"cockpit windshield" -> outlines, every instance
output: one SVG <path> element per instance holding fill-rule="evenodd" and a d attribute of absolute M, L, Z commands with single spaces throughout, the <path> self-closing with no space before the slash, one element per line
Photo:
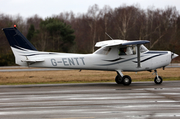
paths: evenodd
<path fill-rule="evenodd" d="M 143 45 L 141 45 L 140 48 L 140 52 L 142 53 L 148 51 L 148 49 Z"/>

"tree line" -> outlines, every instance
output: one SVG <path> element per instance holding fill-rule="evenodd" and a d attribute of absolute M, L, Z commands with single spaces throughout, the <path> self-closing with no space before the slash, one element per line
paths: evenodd
<path fill-rule="evenodd" d="M 0 13 L 0 28 L 12 27 L 16 23 L 17 27 L 38 50 L 45 51 L 67 52 L 82 53 L 91 53 L 96 50 L 94 46 L 96 42 L 111 39 L 104 33 L 108 33 L 113 39 L 136 40 L 148 40 L 151 42 L 145 46 L 153 51 L 153 49 L 160 50 L 170 50 L 180 55 L 180 18 L 179 11 L 174 7 L 170 7 L 168 6 L 164 9 L 155 9 L 154 7 L 150 7 L 146 10 L 142 9 L 137 5 L 133 5 L 129 6 L 123 5 L 113 9 L 107 5 L 100 9 L 98 5 L 96 4 L 89 7 L 86 13 L 79 14 L 75 14 L 71 11 L 72 12 L 61 12 L 60 14 L 51 16 L 44 19 L 37 15 L 25 19 L 21 16 L 17 15 L 14 17 Z M 2 30 L 0 33 L 0 65 L 12 65 L 14 61 L 7 59 L 13 57 L 10 47 Z"/>

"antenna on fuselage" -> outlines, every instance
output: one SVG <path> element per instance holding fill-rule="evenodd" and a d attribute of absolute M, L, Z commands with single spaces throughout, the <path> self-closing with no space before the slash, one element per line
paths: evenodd
<path fill-rule="evenodd" d="M 112 36 L 111 38 L 105 31 L 105 33 L 109 38 L 113 40 Z"/>

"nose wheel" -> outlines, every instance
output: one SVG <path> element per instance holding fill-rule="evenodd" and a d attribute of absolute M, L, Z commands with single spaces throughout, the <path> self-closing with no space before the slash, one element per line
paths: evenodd
<path fill-rule="evenodd" d="M 163 80 L 162 77 L 159 76 L 154 78 L 154 82 L 157 84 L 161 84 Z"/>
<path fill-rule="evenodd" d="M 154 77 L 154 82 L 157 84 L 161 84 L 163 81 L 162 77 L 158 76 L 157 71 L 158 70 L 154 70 L 154 72 L 156 75 L 155 79 Z"/>

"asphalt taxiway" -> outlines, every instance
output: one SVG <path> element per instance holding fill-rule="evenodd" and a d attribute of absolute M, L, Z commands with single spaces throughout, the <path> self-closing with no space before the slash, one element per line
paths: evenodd
<path fill-rule="evenodd" d="M 112 118 L 117 119 L 121 118 L 124 119 L 174 119 L 180 119 L 180 81 L 167 81 L 169 82 L 164 82 L 160 85 L 157 85 L 152 82 L 134 82 L 129 86 L 118 85 L 114 83 L 99 83 L 77 84 L 63 84 L 23 85 L 17 85 L 11 86 L 7 85 L 3 86 L 0 86 L 0 118 L 5 119 L 15 119 L 34 118 L 67 119 L 89 119 L 93 118 L 106 119 Z"/>

